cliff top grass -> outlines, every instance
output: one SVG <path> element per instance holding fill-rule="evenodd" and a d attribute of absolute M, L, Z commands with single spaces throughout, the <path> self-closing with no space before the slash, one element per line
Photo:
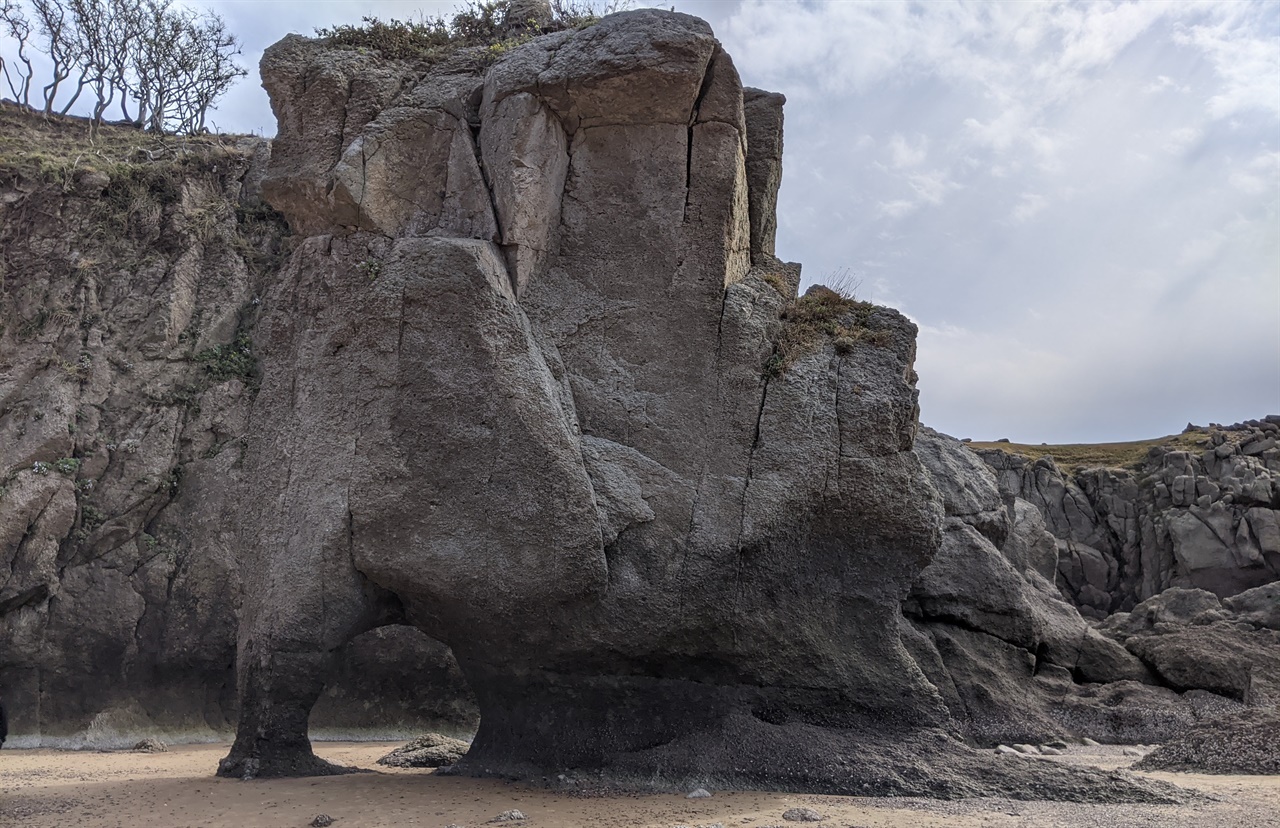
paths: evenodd
<path fill-rule="evenodd" d="M 159 135 L 128 126 L 106 123 L 93 127 L 89 119 L 72 116 L 46 115 L 28 110 L 10 103 L 0 102 L 0 180 L 20 177 L 69 186 L 75 173 L 82 171 L 99 171 L 114 176 L 145 168 L 156 170 L 168 165 L 185 165 L 195 161 L 210 161 L 244 152 L 235 146 L 236 136 L 211 135 L 187 136 Z"/>
<path fill-rule="evenodd" d="M 1074 471 L 1087 468 L 1141 469 L 1150 449 L 1160 447 L 1182 451 L 1201 452 L 1207 445 L 1208 429 L 1198 429 L 1174 435 L 1138 441 L 1086 444 L 1025 444 L 1002 442 L 970 442 L 966 444 L 973 449 L 996 449 L 1032 460 L 1050 455 L 1060 467 Z"/>
<path fill-rule="evenodd" d="M 450 17 L 421 15 L 417 19 L 401 20 L 364 16 L 360 25 L 342 25 L 316 29 L 315 35 L 331 46 L 373 52 L 389 60 L 417 60 L 434 63 L 462 48 L 484 46 L 495 56 L 538 35 L 591 25 L 607 14 L 621 10 L 629 4 L 626 0 L 613 0 L 598 9 L 592 0 L 550 0 L 548 17 L 541 19 L 513 20 L 510 15 L 522 13 L 521 4 L 514 8 L 511 0 L 471 0 Z"/>

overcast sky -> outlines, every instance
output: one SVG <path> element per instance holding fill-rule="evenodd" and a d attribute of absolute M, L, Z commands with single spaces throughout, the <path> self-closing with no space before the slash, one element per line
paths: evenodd
<path fill-rule="evenodd" d="M 954 436 L 1050 443 L 1137 439 L 1180 431 L 1186 423 L 1230 422 L 1280 412 L 1280 2 L 908 3 L 675 0 L 676 9 L 704 17 L 733 56 L 745 83 L 787 94 L 784 179 L 779 208 L 779 256 L 803 262 L 806 285 L 845 271 L 861 282 L 859 297 L 899 308 L 920 325 L 918 368 L 923 421 Z M 359 20 L 363 14 L 397 17 L 454 10 L 455 2 L 218 0 L 209 3 L 244 41 L 246 62 L 254 68 L 263 48 L 288 33 Z M 274 119 L 254 73 L 229 95 L 212 120 L 223 130 L 274 134 Z"/>

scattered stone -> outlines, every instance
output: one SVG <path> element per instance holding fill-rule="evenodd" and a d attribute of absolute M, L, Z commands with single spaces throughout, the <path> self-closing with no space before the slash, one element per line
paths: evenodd
<path fill-rule="evenodd" d="M 330 816 L 326 814 L 318 814 L 309 824 L 314 828 L 327 828 L 333 824 L 335 820 Z"/>
<path fill-rule="evenodd" d="M 1081 743 L 1086 746 L 1095 747 L 1100 746 L 1100 742 L 1088 737 L 1086 737 L 1081 739 Z"/>
<path fill-rule="evenodd" d="M 1062 740 L 1055 740 L 1044 743 L 1043 747 L 1053 748 L 1061 751 L 1069 748 L 1068 743 Z"/>
<path fill-rule="evenodd" d="M 815 810 L 807 807 L 796 807 L 785 810 L 782 816 L 784 820 L 795 822 L 818 822 L 822 820 L 822 816 Z"/>
<path fill-rule="evenodd" d="M 435 733 L 427 733 L 396 749 L 377 760 L 377 764 L 393 767 L 439 768 L 455 764 L 467 751 L 469 747 L 467 742 Z"/>
<path fill-rule="evenodd" d="M 695 799 L 708 798 L 712 796 L 710 792 L 704 788 L 697 788 L 689 793 L 686 798 L 691 799 Z"/>
<path fill-rule="evenodd" d="M 1002 744 L 995 747 L 995 752 L 1004 755 L 1022 755 L 1020 752 L 1013 748 Z"/>
<path fill-rule="evenodd" d="M 1041 754 L 1046 755 L 1053 755 L 1051 756 L 1063 755 L 1064 751 L 1063 750 L 1045 745 L 1040 747 Z"/>
<path fill-rule="evenodd" d="M 1021 753 L 1029 755 L 1039 755 L 1040 751 L 1037 746 L 1029 744 L 1020 744 L 1022 743 L 1013 745 L 1013 748 Z"/>
<path fill-rule="evenodd" d="M 132 750 L 139 752 L 153 753 L 166 752 L 168 749 L 166 743 L 158 739 L 150 738 L 145 738 L 134 745 Z"/>
<path fill-rule="evenodd" d="M 522 821 L 528 818 L 519 810 L 515 809 L 511 809 L 500 814 L 488 822 L 493 823 L 497 823 L 515 821 Z"/>

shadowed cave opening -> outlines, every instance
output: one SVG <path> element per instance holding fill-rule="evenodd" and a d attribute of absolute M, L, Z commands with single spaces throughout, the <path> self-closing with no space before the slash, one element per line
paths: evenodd
<path fill-rule="evenodd" d="M 450 648 L 410 625 L 388 625 L 369 630 L 353 638 L 338 652 L 332 673 L 312 710 L 309 721 L 309 738 L 319 741 L 372 741 L 409 739 L 430 731 L 470 741 L 479 725 L 479 710 L 476 699 Z"/>

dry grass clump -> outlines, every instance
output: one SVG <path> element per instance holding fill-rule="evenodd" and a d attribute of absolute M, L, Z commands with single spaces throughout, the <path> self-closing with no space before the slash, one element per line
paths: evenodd
<path fill-rule="evenodd" d="M 764 270 L 761 274 L 761 278 L 775 290 L 780 295 L 784 298 L 788 298 L 794 295 L 792 287 L 782 275 L 781 273 L 775 270 Z"/>
<path fill-rule="evenodd" d="M 850 353 L 857 343 L 867 343 L 882 347 L 889 344 L 892 335 L 886 330 L 873 330 L 867 326 L 875 306 L 822 286 L 814 286 L 805 295 L 786 304 L 780 314 L 781 324 L 775 343 L 775 349 L 764 369 L 767 376 L 779 376 L 799 358 L 816 350 L 828 341 L 832 342 L 838 353 Z"/>

